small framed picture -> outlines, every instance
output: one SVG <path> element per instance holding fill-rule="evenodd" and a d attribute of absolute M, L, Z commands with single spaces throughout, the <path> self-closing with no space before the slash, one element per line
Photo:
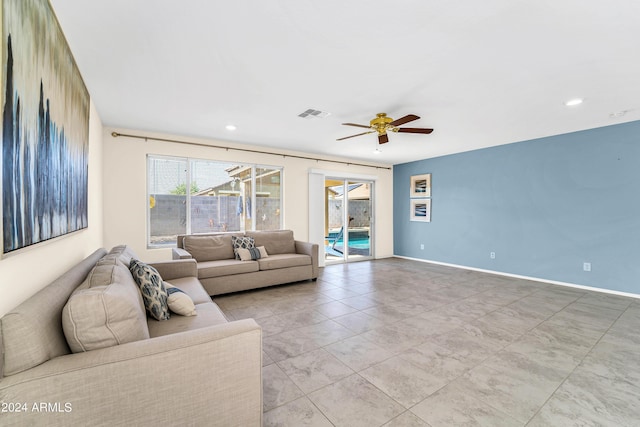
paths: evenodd
<path fill-rule="evenodd" d="M 410 199 L 410 220 L 412 221 L 431 222 L 431 199 Z"/>
<path fill-rule="evenodd" d="M 431 174 L 423 174 L 421 175 L 417 175 L 411 176 L 411 182 L 410 197 L 431 197 Z"/>

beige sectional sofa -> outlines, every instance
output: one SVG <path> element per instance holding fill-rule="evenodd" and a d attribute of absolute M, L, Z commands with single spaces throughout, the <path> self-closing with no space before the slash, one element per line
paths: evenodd
<path fill-rule="evenodd" d="M 318 279 L 318 244 L 295 240 L 292 230 L 277 230 L 275 231 L 251 231 L 232 233 L 216 233 L 178 236 L 177 248 L 173 249 L 173 259 L 195 259 L 197 262 L 198 278 L 210 296 L 233 292 L 300 281 Z M 255 247 L 264 247 L 268 256 L 255 260 L 244 261 L 236 259 L 231 237 L 251 237 Z"/>
<path fill-rule="evenodd" d="M 108 253 L 103 249 L 98 250 L 0 319 L 0 426 L 48 425 L 52 426 L 89 425 L 93 426 L 150 425 L 260 426 L 262 421 L 261 330 L 253 319 L 229 322 L 198 281 L 195 260 L 178 260 L 152 264 L 165 281 L 183 290 L 193 301 L 197 315 L 188 317 L 171 314 L 171 319 L 159 321 L 147 317 L 140 292 L 127 267 L 132 254 L 128 248 L 120 246 Z"/>

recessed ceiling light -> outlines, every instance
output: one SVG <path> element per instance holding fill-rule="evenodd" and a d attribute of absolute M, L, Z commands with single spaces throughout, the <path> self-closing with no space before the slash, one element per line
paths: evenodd
<path fill-rule="evenodd" d="M 228 131 L 233 131 L 237 129 L 236 126 L 230 124 L 225 127 Z"/>
<path fill-rule="evenodd" d="M 378 155 L 382 153 L 383 152 L 379 149 L 377 148 L 372 152 L 377 155 Z"/>
<path fill-rule="evenodd" d="M 566 106 L 576 106 L 584 102 L 582 98 L 574 98 L 576 99 L 572 99 L 566 102 L 565 103 Z"/>

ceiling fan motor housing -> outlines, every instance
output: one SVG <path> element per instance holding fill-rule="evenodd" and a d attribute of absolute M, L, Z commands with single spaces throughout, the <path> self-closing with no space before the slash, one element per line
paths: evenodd
<path fill-rule="evenodd" d="M 385 134 L 390 126 L 389 125 L 394 119 L 387 117 L 386 113 L 378 113 L 375 118 L 370 121 L 371 127 L 377 131 L 379 135 Z"/>

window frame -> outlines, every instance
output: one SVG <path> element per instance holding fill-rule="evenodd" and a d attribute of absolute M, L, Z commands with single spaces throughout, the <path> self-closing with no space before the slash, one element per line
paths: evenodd
<path fill-rule="evenodd" d="M 152 181 L 150 174 L 150 166 L 152 161 L 160 159 L 163 160 L 171 160 L 179 162 L 186 162 L 186 185 L 185 203 L 186 217 L 184 234 L 191 234 L 192 229 L 191 210 L 191 191 L 193 162 L 210 162 L 228 165 L 229 169 L 234 166 L 251 167 L 251 219 L 250 219 L 251 231 L 255 231 L 257 222 L 256 214 L 257 210 L 257 197 L 256 184 L 257 180 L 256 173 L 257 169 L 271 169 L 275 171 L 279 171 L 279 212 L 278 229 L 284 228 L 284 166 L 278 165 L 268 165 L 260 163 L 236 162 L 204 158 L 174 156 L 148 153 L 146 156 L 146 178 L 147 182 L 146 189 L 146 245 L 147 249 L 154 249 L 176 247 L 176 242 L 170 243 L 151 243 L 151 214 L 150 197 L 154 194 L 158 193 L 151 193 Z M 247 230 L 241 222 L 241 229 Z"/>

